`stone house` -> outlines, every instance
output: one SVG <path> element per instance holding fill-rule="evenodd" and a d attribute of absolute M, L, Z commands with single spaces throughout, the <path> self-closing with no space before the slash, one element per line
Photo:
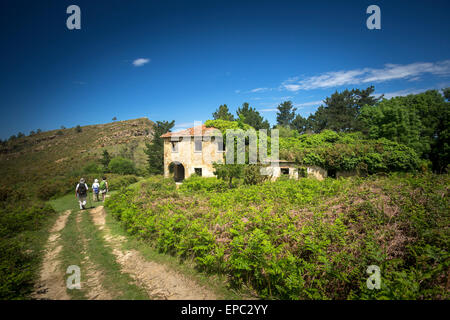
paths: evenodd
<path fill-rule="evenodd" d="M 161 136 L 164 141 L 164 177 L 169 178 L 172 174 L 175 181 L 180 182 L 194 174 L 205 177 L 215 177 L 213 165 L 214 162 L 224 163 L 225 149 L 222 140 L 222 135 L 218 129 L 199 125 L 199 126 L 176 132 L 169 132 Z M 294 162 L 283 160 L 276 160 L 265 166 L 267 174 L 274 180 L 284 175 L 297 180 L 299 176 L 298 168 Z M 327 171 L 319 167 L 312 166 L 306 168 L 306 172 L 307 176 L 316 178 L 322 181 L 327 175 Z"/>
<path fill-rule="evenodd" d="M 224 156 L 224 151 L 220 131 L 215 128 L 209 128 L 202 125 L 176 132 L 169 132 L 161 136 L 164 140 L 164 175 L 167 179 L 172 173 L 176 182 L 179 182 L 195 173 L 201 176 L 208 177 L 214 177 L 214 173 L 213 162 L 223 162 Z"/>

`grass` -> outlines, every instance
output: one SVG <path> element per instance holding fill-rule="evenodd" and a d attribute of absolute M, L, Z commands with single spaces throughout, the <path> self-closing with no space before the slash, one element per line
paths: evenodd
<path fill-rule="evenodd" d="M 83 242 L 79 227 L 77 225 L 76 218 L 79 213 L 77 212 L 72 212 L 69 216 L 65 228 L 61 232 L 60 244 L 62 245 L 62 249 L 60 253 L 61 263 L 61 271 L 65 274 L 68 266 L 73 265 L 79 266 L 81 271 L 81 282 L 82 286 L 81 289 L 66 289 L 68 294 L 72 299 L 81 300 L 87 299 L 85 287 L 83 285 L 83 279 L 86 272 L 85 264 L 83 263 L 84 255 L 82 252 Z M 65 282 L 66 280 L 69 275 L 65 275 Z"/>
<path fill-rule="evenodd" d="M 149 298 L 145 290 L 135 285 L 133 279 L 127 274 L 121 272 L 121 268 L 119 263 L 117 263 L 111 249 L 106 243 L 103 237 L 102 231 L 99 231 L 94 224 L 91 217 L 87 211 L 83 211 L 82 214 L 82 218 L 80 226 L 83 233 L 87 240 L 87 253 L 93 263 L 101 269 L 104 276 L 102 283 L 103 287 L 114 297 L 117 299 L 134 300 L 141 300 Z"/>
<path fill-rule="evenodd" d="M 67 210 L 76 211 L 80 210 L 79 209 L 79 205 L 78 200 L 75 196 L 73 192 L 73 194 L 68 194 L 62 197 L 52 200 L 49 201 L 49 202 L 56 212 L 63 212 Z M 92 193 L 88 193 L 87 202 L 87 209 L 96 207 L 104 204 L 102 201 L 93 201 L 92 197 Z M 117 191 L 112 191 L 108 194 L 112 194 Z"/>
<path fill-rule="evenodd" d="M 44 251 L 45 245 L 48 239 L 50 227 L 54 224 L 57 218 L 57 215 L 51 215 L 42 222 L 42 226 L 37 230 L 28 230 L 20 233 L 14 238 L 21 243 L 26 244 L 26 250 L 33 259 L 29 266 L 29 271 L 32 275 L 31 279 L 38 279 L 39 275 L 40 267 L 42 263 L 44 255 Z M 22 293 L 16 292 L 16 297 L 13 299 L 29 299 L 29 295 L 32 290 L 32 282 L 24 290 Z"/>

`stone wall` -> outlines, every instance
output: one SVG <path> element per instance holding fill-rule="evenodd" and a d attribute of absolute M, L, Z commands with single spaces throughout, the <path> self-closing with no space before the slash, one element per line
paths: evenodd
<path fill-rule="evenodd" d="M 320 167 L 316 166 L 311 166 L 307 167 L 307 176 L 309 177 L 313 177 L 319 180 L 324 180 L 327 176 L 327 171 L 324 169 Z"/>
<path fill-rule="evenodd" d="M 337 171 L 336 174 L 336 178 L 342 177 L 346 178 L 344 177 L 349 177 L 358 175 L 358 172 L 355 170 L 351 170 L 353 171 Z"/>
<path fill-rule="evenodd" d="M 202 152 L 195 152 L 194 147 L 194 137 L 184 137 L 180 137 L 180 141 L 178 143 L 178 152 L 172 152 L 172 143 L 171 138 L 164 138 L 164 176 L 168 178 L 170 176 L 169 169 L 169 165 L 173 162 L 180 163 L 184 166 L 185 172 L 185 179 L 195 173 L 195 168 L 202 168 L 202 176 L 207 177 L 214 177 L 213 171 L 214 173 L 213 162 L 223 162 L 224 152 L 218 151 L 217 144 L 213 139 L 215 138 L 203 137 L 202 146 Z"/>

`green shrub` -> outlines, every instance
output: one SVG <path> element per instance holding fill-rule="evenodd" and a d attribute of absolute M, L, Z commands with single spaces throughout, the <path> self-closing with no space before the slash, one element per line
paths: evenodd
<path fill-rule="evenodd" d="M 222 180 L 218 179 L 215 177 L 201 177 L 193 175 L 192 176 L 184 180 L 182 185 L 180 186 L 180 190 L 195 191 L 222 192 L 227 189 L 227 184 Z"/>
<path fill-rule="evenodd" d="M 122 174 L 134 174 L 136 173 L 136 169 L 135 165 L 131 160 L 119 157 L 116 157 L 111 160 L 109 164 L 109 169 L 111 173 Z"/>
<path fill-rule="evenodd" d="M 90 162 L 83 168 L 83 172 L 86 174 L 102 174 L 103 172 L 103 167 L 98 164 L 94 162 Z"/>
<path fill-rule="evenodd" d="M 268 176 L 264 175 L 261 174 L 261 169 L 262 167 L 258 165 L 251 164 L 249 165 L 244 166 L 243 173 L 243 180 L 244 184 L 249 185 L 254 185 L 259 184 L 263 182 L 267 179 Z"/>
<path fill-rule="evenodd" d="M 338 133 L 329 130 L 325 130 L 319 134 L 306 134 L 296 138 L 280 138 L 280 157 L 284 159 L 294 161 L 301 166 L 318 166 L 328 170 L 346 171 L 359 170 L 365 171 L 364 173 L 372 174 L 380 172 L 393 172 L 397 171 L 402 172 L 414 171 L 420 168 L 420 161 L 416 152 L 412 149 L 402 144 L 388 140 L 384 138 L 376 140 L 367 139 L 360 133 Z"/>
<path fill-rule="evenodd" d="M 35 240 L 28 237 L 29 232 L 39 230 L 48 218 L 55 214 L 54 210 L 48 205 L 33 199 L 21 197 L 20 202 L 13 194 L 0 204 L 0 299 L 24 299 L 30 291 L 37 275 L 37 267 L 39 260 L 39 253 L 30 250 Z"/>

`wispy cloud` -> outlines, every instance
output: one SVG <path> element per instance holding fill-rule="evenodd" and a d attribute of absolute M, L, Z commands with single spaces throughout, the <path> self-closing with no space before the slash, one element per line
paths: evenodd
<path fill-rule="evenodd" d="M 262 112 L 274 112 L 279 110 L 276 108 L 266 108 L 264 109 L 260 109 L 257 111 Z"/>
<path fill-rule="evenodd" d="M 376 83 L 399 79 L 402 79 L 415 81 L 419 80 L 421 75 L 430 74 L 440 76 L 446 76 L 450 75 L 450 60 L 436 62 L 418 62 L 405 65 L 391 64 L 387 64 L 382 68 L 378 69 L 372 68 L 368 68 L 327 72 L 319 75 L 301 79 L 297 77 L 286 80 L 281 84 L 280 89 L 295 92 L 301 90 L 321 89 L 346 85 L 354 85 L 366 83 Z"/>
<path fill-rule="evenodd" d="M 144 65 L 150 62 L 150 59 L 142 58 L 140 58 L 135 60 L 132 63 L 134 66 L 139 67 Z"/>
<path fill-rule="evenodd" d="M 318 105 L 323 104 L 323 101 L 321 100 L 317 100 L 319 101 L 313 101 L 309 102 L 301 103 L 294 104 L 295 107 L 304 107 Z"/>
<path fill-rule="evenodd" d="M 257 88 L 250 90 L 251 93 L 255 93 L 268 91 L 272 89 L 268 88 L 265 88 L 265 87 L 263 88 Z"/>
<path fill-rule="evenodd" d="M 302 108 L 304 107 L 318 105 L 323 104 L 323 101 L 319 100 L 320 101 L 313 101 L 301 103 L 293 103 L 294 107 L 298 108 Z M 274 112 L 278 111 L 277 106 L 279 104 L 267 104 L 267 106 L 266 108 L 258 109 L 259 112 Z"/>

